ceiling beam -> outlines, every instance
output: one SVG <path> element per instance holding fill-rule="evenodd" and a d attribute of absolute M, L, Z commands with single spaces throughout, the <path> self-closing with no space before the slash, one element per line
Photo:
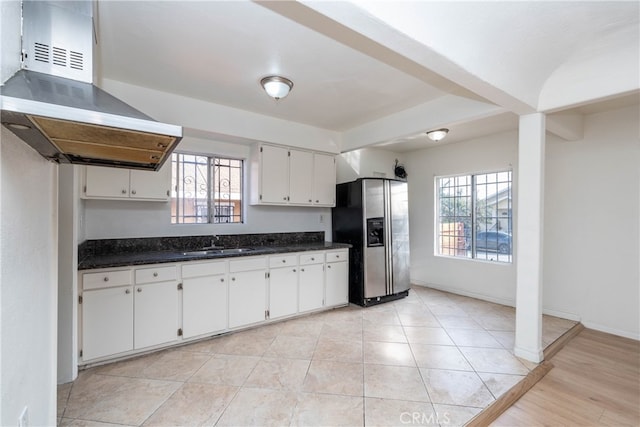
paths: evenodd
<path fill-rule="evenodd" d="M 407 36 L 398 30 L 376 18 L 357 6 L 348 2 L 332 2 L 266 1 L 254 0 L 259 4 L 267 8 L 374 58 L 446 92 L 476 100 L 489 101 L 518 114 L 527 114 L 535 112 L 535 108 L 474 75 L 427 46 Z"/>

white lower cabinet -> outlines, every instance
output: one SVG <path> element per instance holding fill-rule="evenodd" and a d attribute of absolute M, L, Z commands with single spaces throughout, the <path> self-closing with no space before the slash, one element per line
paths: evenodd
<path fill-rule="evenodd" d="M 218 261 L 203 263 L 189 264 L 182 266 L 182 281 L 183 285 L 182 296 L 182 320 L 183 338 L 186 339 L 202 335 L 223 331 L 227 328 L 227 284 L 226 261 Z"/>
<path fill-rule="evenodd" d="M 245 259 L 232 260 L 229 264 L 229 328 L 235 328 L 260 322 L 265 320 L 266 302 L 266 257 L 250 257 Z"/>
<path fill-rule="evenodd" d="M 126 286 L 84 291 L 82 298 L 81 310 L 82 314 L 82 356 L 84 360 L 90 360 L 133 350 L 133 313 L 134 299 L 132 286 Z"/>
<path fill-rule="evenodd" d="M 349 303 L 348 302 L 348 261 L 343 261 L 339 262 L 326 263 L 325 280 L 325 306 L 335 306 Z"/>
<path fill-rule="evenodd" d="M 298 310 L 298 275 L 297 268 L 293 267 L 287 267 L 285 268 L 279 268 L 270 270 L 269 301 L 269 318 L 274 319 L 295 314 Z"/>
<path fill-rule="evenodd" d="M 299 259 L 299 311 L 304 312 L 318 309 L 324 307 L 324 253 L 309 252 L 300 254 Z"/>
<path fill-rule="evenodd" d="M 170 282 L 154 283 L 135 286 L 134 311 L 134 349 L 140 349 L 172 342 L 178 339 L 179 320 L 178 313 L 178 292 L 177 281 Z"/>

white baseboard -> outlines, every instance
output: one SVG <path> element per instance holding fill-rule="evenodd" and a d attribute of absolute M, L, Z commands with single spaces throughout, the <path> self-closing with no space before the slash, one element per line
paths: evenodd
<path fill-rule="evenodd" d="M 504 299 L 478 293 L 471 292 L 464 290 L 438 284 L 412 280 L 412 284 L 455 294 L 469 297 L 481 300 L 499 304 L 512 307 L 515 307 L 515 300 Z"/>
<path fill-rule="evenodd" d="M 527 360 L 535 363 L 539 363 L 543 361 L 544 357 L 542 348 L 535 350 L 524 349 L 516 346 L 514 349 L 514 355 L 518 357 L 523 358 Z"/>
<path fill-rule="evenodd" d="M 581 321 L 581 317 L 577 314 L 573 313 L 568 313 L 566 312 L 543 308 L 543 314 L 564 319 L 569 320 L 580 322 Z"/>
<path fill-rule="evenodd" d="M 591 329 L 598 331 L 607 333 L 618 336 L 635 340 L 640 342 L 640 333 L 634 332 L 625 331 L 595 323 L 587 321 L 582 321 L 583 324 L 586 328 Z"/>

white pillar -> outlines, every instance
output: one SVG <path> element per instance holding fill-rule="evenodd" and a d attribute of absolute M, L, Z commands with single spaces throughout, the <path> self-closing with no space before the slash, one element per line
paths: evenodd
<path fill-rule="evenodd" d="M 517 241 L 516 264 L 517 269 L 516 276 L 517 285 L 516 306 L 516 314 L 515 355 L 533 362 L 543 361 L 543 352 L 541 340 L 542 332 L 542 279 L 543 268 L 542 261 L 544 197 L 545 116 L 542 112 L 520 116 L 519 123 L 517 227 L 516 234 Z"/>

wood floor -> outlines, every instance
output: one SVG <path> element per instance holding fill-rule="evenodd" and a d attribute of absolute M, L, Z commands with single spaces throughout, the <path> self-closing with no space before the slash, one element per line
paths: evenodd
<path fill-rule="evenodd" d="M 591 330 L 585 329 L 550 360 L 553 366 L 550 372 L 495 421 L 491 426 L 640 426 L 640 342 Z"/>

